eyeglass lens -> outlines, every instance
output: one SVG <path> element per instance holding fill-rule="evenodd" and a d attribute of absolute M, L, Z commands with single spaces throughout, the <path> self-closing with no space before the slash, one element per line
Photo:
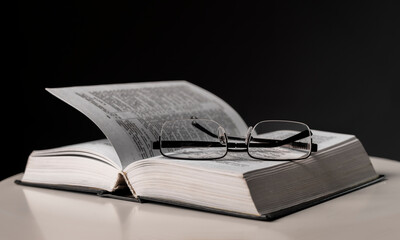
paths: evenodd
<path fill-rule="evenodd" d="M 253 157 L 253 158 L 269 160 L 289 160 L 302 159 L 308 157 L 311 152 L 311 133 L 307 125 L 298 122 L 284 121 L 261 121 L 253 129 L 249 138 L 248 151 L 249 155 Z"/>
<path fill-rule="evenodd" d="M 215 121 L 204 119 L 185 119 L 183 120 L 177 120 L 164 123 L 161 131 L 160 140 L 160 149 L 163 155 L 170 157 L 182 159 L 196 159 L 203 160 L 220 158 L 226 155 L 227 151 L 227 144 L 225 135 L 222 127 Z"/>

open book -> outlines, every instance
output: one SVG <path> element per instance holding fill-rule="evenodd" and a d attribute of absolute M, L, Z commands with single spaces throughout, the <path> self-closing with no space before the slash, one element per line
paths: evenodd
<path fill-rule="evenodd" d="M 92 120 L 103 132 L 107 138 L 99 140 L 51 149 L 33 151 L 29 157 L 23 177 L 20 183 L 35 186 L 95 193 L 104 196 L 142 202 L 149 201 L 166 203 L 238 216 L 269 220 L 277 218 L 376 182 L 382 179 L 375 171 L 360 141 L 353 135 L 335 133 L 313 130 L 313 143 L 318 144 L 318 151 L 306 159 L 295 161 L 264 161 L 251 158 L 247 153 L 233 152 L 221 159 L 204 161 L 174 159 L 161 156 L 159 149 L 153 149 L 152 143 L 158 140 L 161 127 L 165 121 L 195 116 L 206 119 L 212 119 L 223 125 L 229 136 L 244 136 L 248 127 L 236 111 L 224 101 L 211 93 L 186 81 L 164 81 L 157 82 L 88 86 L 46 89 L 51 93 L 80 111 Z"/>

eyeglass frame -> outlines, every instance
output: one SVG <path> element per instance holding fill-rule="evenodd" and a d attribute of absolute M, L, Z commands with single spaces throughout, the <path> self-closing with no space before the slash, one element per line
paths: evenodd
<path fill-rule="evenodd" d="M 202 143 L 213 144 L 221 144 L 216 142 L 190 141 L 162 141 L 160 133 L 158 141 L 153 142 L 153 149 L 159 149 L 162 155 L 166 157 L 174 159 L 189 160 L 214 160 L 223 158 L 227 155 L 229 151 L 234 152 L 247 152 L 250 157 L 254 159 L 262 160 L 267 161 L 292 161 L 305 159 L 309 157 L 312 153 L 318 151 L 318 145 L 312 142 L 312 132 L 307 124 L 301 122 L 285 120 L 265 120 L 261 121 L 254 125 L 254 127 L 250 126 L 247 131 L 245 139 L 244 137 L 227 136 L 224 128 L 217 122 L 213 120 L 209 119 L 199 119 L 196 117 L 192 117 L 189 119 L 179 119 L 175 121 L 184 120 L 193 120 L 192 124 L 197 128 L 208 135 L 216 138 L 221 141 L 220 136 L 218 136 L 196 122 L 195 120 L 202 120 L 211 121 L 217 124 L 219 128 L 223 129 L 223 140 L 226 141 L 226 149 L 225 154 L 219 157 L 207 158 L 189 158 L 173 157 L 166 154 L 162 151 L 162 143 L 176 144 L 180 144 L 179 147 L 191 146 L 196 147 L 203 147 L 198 145 L 193 146 L 192 144 L 198 144 Z M 291 123 L 303 125 L 307 128 L 299 133 L 288 138 L 281 140 L 276 140 L 253 138 L 265 143 L 269 141 L 269 144 L 280 144 L 275 146 L 268 146 L 271 147 L 276 147 L 284 145 L 290 143 L 295 143 L 298 145 L 308 144 L 307 143 L 295 142 L 294 141 L 305 138 L 306 137 L 310 137 L 310 141 L 311 147 L 307 155 L 300 158 L 290 159 L 271 159 L 255 157 L 251 155 L 249 151 L 250 139 L 252 131 L 260 124 L 267 122 L 278 122 Z M 240 143 L 234 142 L 228 142 L 229 139 L 240 141 L 245 141 Z M 176 148 L 174 145 L 172 146 L 167 146 L 164 148 Z M 168 121 L 163 124 L 163 126 L 168 122 L 175 122 L 173 121 Z M 308 133 L 306 132 L 310 133 L 306 136 L 302 136 Z M 214 146 L 206 145 L 209 147 L 213 147 Z"/>

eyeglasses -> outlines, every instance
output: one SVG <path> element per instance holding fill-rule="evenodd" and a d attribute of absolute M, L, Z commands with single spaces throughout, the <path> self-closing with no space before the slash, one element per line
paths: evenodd
<path fill-rule="evenodd" d="M 198 119 L 194 117 L 190 119 L 183 119 L 172 121 L 168 121 L 163 124 L 159 137 L 159 141 L 153 142 L 153 149 L 159 149 L 162 155 L 169 158 L 193 160 L 209 160 L 223 158 L 230 151 L 243 152 L 247 152 L 250 157 L 262 160 L 295 160 L 304 159 L 310 156 L 312 152 L 316 152 L 318 147 L 317 144 L 312 143 L 312 133 L 310 129 L 306 124 L 294 121 L 272 120 L 261 121 L 253 127 L 249 127 L 245 137 L 227 136 L 225 129 L 215 121 L 207 119 Z"/>

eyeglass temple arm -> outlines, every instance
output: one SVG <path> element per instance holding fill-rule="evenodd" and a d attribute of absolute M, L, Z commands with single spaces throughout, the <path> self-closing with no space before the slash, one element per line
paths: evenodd
<path fill-rule="evenodd" d="M 167 148 L 188 147 L 225 147 L 227 146 L 218 142 L 191 141 L 163 141 L 163 148 Z M 276 147 L 286 145 L 284 144 L 278 143 L 277 144 L 275 140 L 271 140 L 268 142 L 263 142 L 255 143 L 253 142 L 249 144 L 253 147 Z M 228 149 L 232 150 L 233 151 L 241 151 L 245 149 L 246 149 L 247 145 L 243 142 L 244 143 L 231 142 L 233 143 L 228 143 Z M 289 143 L 294 147 L 299 148 L 307 148 L 307 143 L 295 142 L 291 142 L 293 143 Z M 155 141 L 157 142 L 153 142 L 153 149 L 160 149 L 160 141 Z M 313 147 L 318 145 L 314 144 L 313 143 L 311 151 L 314 152 L 317 150 L 315 149 L 317 148 Z"/>
<path fill-rule="evenodd" d="M 295 147 L 304 148 L 306 148 L 307 143 L 297 142 L 295 141 L 308 137 L 309 135 L 308 130 L 305 130 L 301 132 L 288 138 L 281 140 L 274 140 L 258 138 L 252 138 L 252 140 L 259 142 L 271 143 L 270 147 L 274 147 L 290 144 Z M 317 152 L 318 150 L 318 145 L 314 143 L 311 142 L 311 152 Z M 312 136 L 312 132 L 310 132 L 311 134 Z"/>
<path fill-rule="evenodd" d="M 305 130 L 301 132 L 288 138 L 281 140 L 273 140 L 267 139 L 253 138 L 253 140 L 260 142 L 270 143 L 274 143 L 277 144 L 273 146 L 280 146 L 291 143 L 293 146 L 302 148 L 307 143 L 295 142 L 296 141 L 305 138 L 309 136 L 308 130 Z M 192 125 L 194 126 L 205 133 L 212 137 L 217 138 L 218 138 L 218 136 L 199 124 L 193 120 Z M 318 150 L 318 145 L 313 143 L 311 143 L 311 151 L 313 152 L 317 152 Z M 227 136 L 229 139 L 246 141 L 245 140 L 245 139 L 240 137 Z M 310 132 L 311 134 L 312 136 L 312 132 Z"/>
<path fill-rule="evenodd" d="M 188 147 L 224 147 L 224 145 L 218 142 L 195 141 L 163 141 L 163 148 Z M 250 144 L 255 147 L 276 147 L 284 145 L 290 143 L 293 147 L 302 148 L 306 148 L 308 144 L 299 142 L 293 142 L 283 143 L 282 140 L 256 139 L 252 139 L 258 141 L 258 143 L 251 142 Z M 238 148 L 245 148 L 247 147 L 245 143 L 241 143 L 233 142 L 232 143 L 228 142 L 228 148 L 234 150 Z M 160 141 L 154 141 L 153 144 L 153 149 L 160 149 Z M 312 148 L 311 151 L 313 152 L 317 151 L 317 144 L 312 144 Z M 234 137 L 240 140 L 240 139 L 245 140 L 242 138 Z"/>

